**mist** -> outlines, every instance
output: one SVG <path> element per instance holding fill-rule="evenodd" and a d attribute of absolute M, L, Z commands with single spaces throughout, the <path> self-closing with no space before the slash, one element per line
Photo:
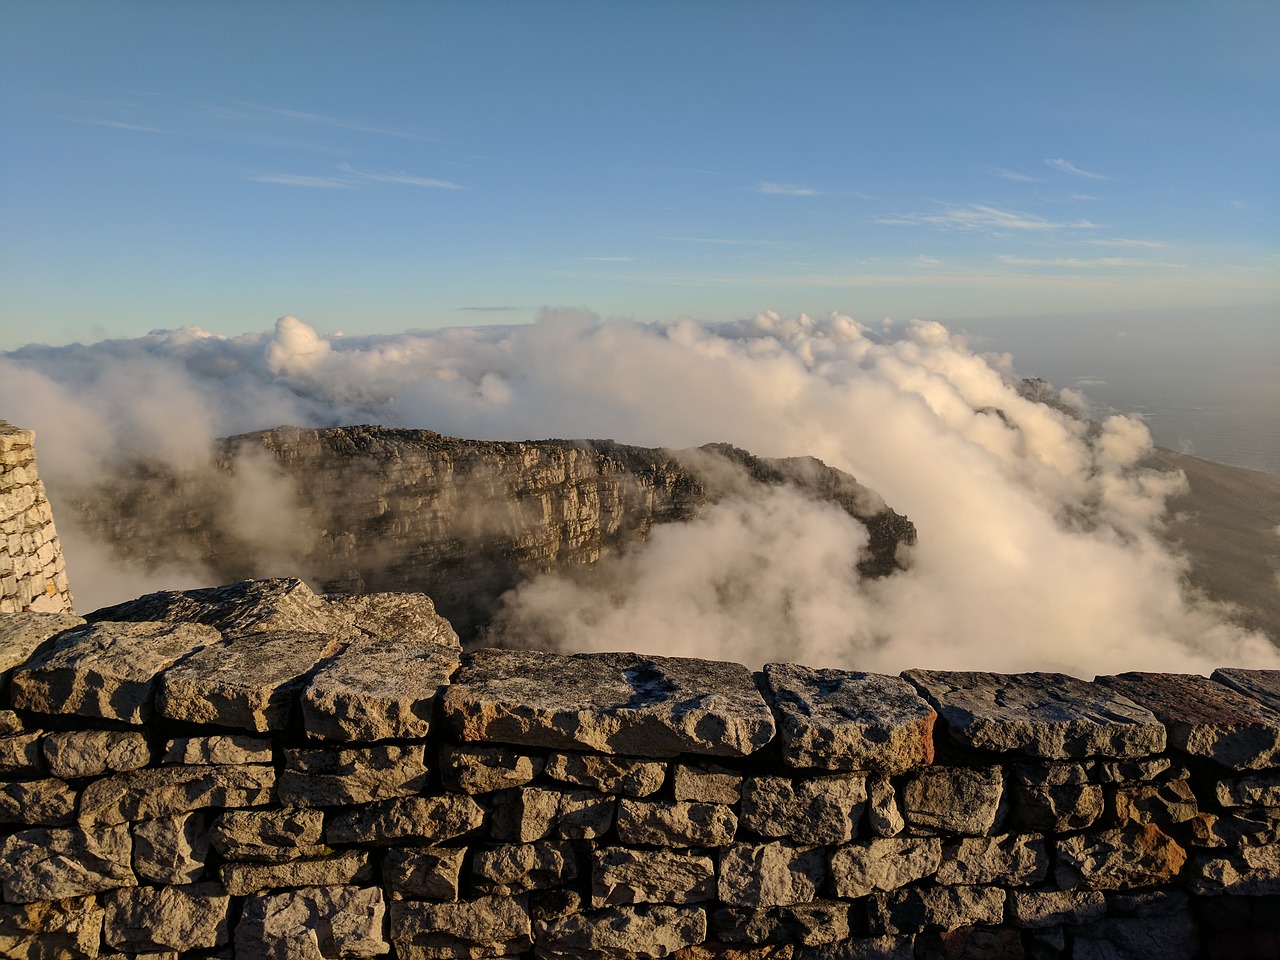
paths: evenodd
<path fill-rule="evenodd" d="M 271 331 L 227 338 L 188 328 L 84 346 L 26 347 L 0 356 L 0 417 L 37 431 L 37 455 L 62 537 L 76 603 L 85 610 L 152 590 L 209 583 L 198 561 L 155 569 L 127 565 L 79 526 L 72 505 L 139 458 L 183 470 L 205 470 L 213 438 L 285 424 L 321 426 L 368 422 L 480 439 L 596 438 L 673 449 L 725 441 L 764 457 L 815 456 L 855 477 L 915 523 L 919 536 L 902 572 L 874 581 L 857 577 L 866 531 L 846 513 L 785 487 L 745 491 L 713 505 L 690 523 L 656 527 L 650 540 L 577 575 L 538 576 L 506 596 L 493 635 L 502 642 L 574 650 L 613 649 L 736 660 L 755 666 L 771 660 L 890 672 L 913 667 L 1062 671 L 1086 677 L 1130 668 L 1204 673 L 1220 665 L 1280 667 L 1280 654 L 1267 637 L 1232 623 L 1230 609 L 1197 595 L 1185 582 L 1187 563 L 1158 538 L 1168 502 L 1184 478 L 1139 466 L 1152 441 L 1141 421 L 1110 415 L 1097 430 L 1065 408 L 1088 412 L 1085 397 L 1064 389 L 1050 406 L 1021 396 L 1013 357 L 979 353 L 933 322 L 862 324 L 847 316 L 783 318 L 771 312 L 728 324 L 604 322 L 583 310 L 549 310 L 528 326 L 463 328 L 356 337 L 322 334 L 295 317 L 282 317 Z M 227 493 L 226 513 L 237 542 L 275 575 L 308 576 L 304 558 L 311 533 L 288 480 L 264 460 Z"/>

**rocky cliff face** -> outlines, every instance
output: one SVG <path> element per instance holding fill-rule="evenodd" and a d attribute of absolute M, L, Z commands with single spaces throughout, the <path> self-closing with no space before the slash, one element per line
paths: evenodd
<path fill-rule="evenodd" d="M 677 452 L 598 441 L 493 442 L 456 439 L 430 431 L 354 426 L 324 429 L 279 428 L 222 440 L 209 467 L 178 472 L 140 463 L 78 505 L 86 527 L 128 559 L 154 564 L 201 561 L 223 580 L 299 572 L 328 592 L 427 591 L 464 638 L 471 638 L 491 618 L 503 593 L 535 573 L 592 564 L 605 554 L 646 538 L 654 525 L 689 520 L 711 502 L 786 483 L 818 499 L 834 502 L 868 527 L 869 547 L 858 568 L 865 576 L 885 576 L 900 566 L 899 546 L 915 542 L 915 527 L 853 478 L 812 458 L 763 459 L 724 444 Z"/>

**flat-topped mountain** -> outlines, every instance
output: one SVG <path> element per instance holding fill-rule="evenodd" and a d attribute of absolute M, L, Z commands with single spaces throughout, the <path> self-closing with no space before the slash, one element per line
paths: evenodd
<path fill-rule="evenodd" d="M 424 591 L 466 639 L 492 618 L 502 594 L 534 574 L 592 564 L 607 554 L 644 539 L 656 524 L 686 522 L 712 503 L 783 484 L 837 505 L 866 526 L 869 542 L 858 571 L 871 578 L 889 574 L 900 567 L 899 546 L 915 542 L 915 526 L 852 477 L 813 458 L 765 459 L 722 443 L 681 451 L 630 446 L 607 440 L 482 441 L 453 438 L 428 430 L 404 430 L 362 425 L 317 429 L 286 426 L 220 440 L 208 466 L 181 472 L 138 461 L 78 505 L 87 529 L 126 559 L 157 565 L 200 562 L 221 581 L 300 572 L 327 592 Z M 279 530 L 280 549 L 264 532 Z"/>

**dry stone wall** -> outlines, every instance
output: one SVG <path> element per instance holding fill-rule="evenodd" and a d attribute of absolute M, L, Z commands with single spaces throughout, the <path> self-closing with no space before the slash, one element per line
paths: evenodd
<path fill-rule="evenodd" d="M 210 590 L 154 595 L 87 616 L 28 613 L 0 616 L 0 955 L 15 957 L 228 958 L 484 957 L 841 960 L 928 958 L 1255 958 L 1280 956 L 1280 672 L 1224 669 L 1209 677 L 1133 674 L 1083 681 L 1056 674 L 1001 675 L 917 670 L 895 677 L 774 663 L 755 675 L 738 664 L 623 654 L 559 655 L 490 648 L 463 657 L 455 634 L 423 595 L 317 596 L 298 581 L 250 581 Z"/>
<path fill-rule="evenodd" d="M 36 469 L 33 431 L 22 429 L 0 419 L 0 613 L 37 612 L 57 613 L 72 610 L 73 603 L 51 509 Z"/>

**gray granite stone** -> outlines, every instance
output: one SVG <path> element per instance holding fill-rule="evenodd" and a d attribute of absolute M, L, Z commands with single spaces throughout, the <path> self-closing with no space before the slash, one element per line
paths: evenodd
<path fill-rule="evenodd" d="M 342 649 L 342 641 L 330 634 L 278 631 L 241 635 L 222 646 L 202 650 L 166 672 L 157 699 L 157 711 L 172 719 L 264 732 L 286 729 L 298 697 L 319 662 Z"/>
<path fill-rule="evenodd" d="M 1127 673 L 1116 676 L 1099 677 L 1096 682 L 1108 686 L 1152 712 L 1166 727 L 1169 745 L 1191 756 L 1209 758 L 1226 767 L 1237 770 L 1254 770 L 1280 765 L 1280 713 L 1225 685 L 1200 676 L 1159 673 Z"/>
<path fill-rule="evenodd" d="M 195 652 L 220 645 L 221 637 L 213 628 L 190 624 L 146 623 L 101 623 L 82 626 L 63 633 L 12 674 L 10 696 L 14 707 L 50 714 L 76 714 L 141 724 L 153 714 L 160 674 Z"/>
<path fill-rule="evenodd" d="M 251 896 L 246 901 L 235 935 L 235 960 L 322 960 L 379 956 L 389 952 L 390 946 L 384 936 L 385 905 L 381 889 L 361 886 L 336 885 L 312 887 Z"/>
<path fill-rule="evenodd" d="M 131 834 L 126 824 L 96 829 L 90 833 L 72 829 L 52 829 L 38 828 L 16 832 L 0 843 L 0 888 L 6 903 L 60 900 L 138 884 L 131 867 Z"/>
<path fill-rule="evenodd" d="M 328 887 L 358 884 L 369 879 L 372 871 L 367 851 L 346 849 L 321 858 L 293 860 L 281 863 L 227 862 L 220 867 L 220 877 L 228 893 L 234 896 L 247 896 L 263 890 L 312 886 Z"/>
<path fill-rule="evenodd" d="M 394 745 L 316 749 L 285 749 L 285 769 L 279 776 L 277 787 L 280 801 L 287 806 L 311 807 L 326 806 L 347 806 L 422 793 L 427 781 L 424 744 L 402 746 Z"/>
<path fill-rule="evenodd" d="M 838 771 L 875 770 L 893 775 L 933 761 L 932 730 L 937 715 L 908 682 L 897 677 L 828 669 L 816 669 L 795 664 L 773 663 L 763 668 L 773 705 L 778 714 L 784 761 L 792 766 Z"/>
<path fill-rule="evenodd" d="M 150 745 L 143 733 L 126 731 L 85 730 L 78 731 L 52 732 L 45 735 L 42 748 L 50 774 L 63 780 L 139 769 L 148 765 L 151 759 Z"/>
<path fill-rule="evenodd" d="M 670 956 L 705 939 L 707 926 L 705 910 L 688 906 L 653 905 L 649 906 L 618 906 L 588 913 L 571 914 L 548 924 L 540 924 L 537 932 L 538 952 L 541 957 L 569 960 L 602 960 L 606 958 L 627 958 L 631 960 L 648 960 Z"/>
<path fill-rule="evenodd" d="M 523 953 L 533 948 L 532 925 L 526 897 L 486 897 L 449 903 L 431 903 L 402 900 L 392 902 L 390 912 L 390 938 L 399 959 L 410 960 L 443 957 L 496 957 Z"/>
<path fill-rule="evenodd" d="M 273 767 L 262 765 L 230 765 L 226 766 L 173 766 L 127 772 L 94 781 L 84 788 L 80 798 L 79 817 L 81 824 L 112 824 L 171 816 L 202 808 L 261 806 L 273 802 L 276 776 Z"/>
<path fill-rule="evenodd" d="M 898 837 L 894 838 L 879 838 L 842 845 L 831 852 L 830 859 L 831 884 L 837 896 L 852 899 L 866 896 L 878 891 L 887 892 L 934 875 L 941 864 L 942 840 L 935 837 Z"/>
<path fill-rule="evenodd" d="M 589 788 L 598 792 L 643 798 L 656 792 L 662 787 L 666 777 L 666 765 L 659 762 L 586 754 L 554 753 L 547 760 L 544 773 L 551 779 Z"/>
<path fill-rule="evenodd" d="M 733 842 L 738 828 L 738 818 L 730 806 L 724 804 L 636 800 L 623 798 L 618 805 L 617 828 L 618 837 L 623 843 L 675 847 L 712 847 L 723 846 Z"/>
<path fill-rule="evenodd" d="M 617 806 L 617 798 L 583 790 L 550 790 L 529 787 L 506 790 L 495 795 L 490 834 L 494 840 L 526 843 L 548 837 L 567 839 L 589 839 L 599 837 L 608 832 L 613 825 Z"/>
<path fill-rule="evenodd" d="M 712 661 L 609 653 L 566 656 L 530 651 L 490 649 L 471 654 L 444 694 L 444 713 L 461 738 L 660 759 L 682 753 L 745 757 L 767 744 L 774 734 L 773 716 L 744 665 Z"/>
<path fill-rule="evenodd" d="M 712 857 L 670 850 L 636 850 L 624 847 L 602 847 L 592 851 L 591 908 L 596 909 L 611 905 L 653 903 L 686 904 L 714 900 L 716 893 L 716 867 Z"/>
<path fill-rule="evenodd" d="M 483 745 L 445 745 L 440 752 L 440 777 L 447 790 L 471 794 L 482 794 L 527 784 L 542 772 L 545 765 L 545 758 L 520 753 L 507 747 Z"/>
<path fill-rule="evenodd" d="M 569 841 L 542 841 L 528 844 L 504 844 L 475 850 L 472 870 L 475 892 L 485 895 L 513 896 L 530 891 L 563 886 L 577 877 L 577 866 L 573 847 Z"/>
<path fill-rule="evenodd" d="M 485 812 L 470 796 L 456 794 L 442 796 L 407 797 L 381 801 L 331 814 L 326 827 L 326 840 L 332 844 L 390 845 L 406 840 L 417 840 L 437 844 L 461 836 L 479 828 L 485 822 Z"/>
<path fill-rule="evenodd" d="M 1006 675 L 989 673 L 912 670 L 902 675 L 914 683 L 939 712 L 953 742 L 972 748 L 1040 757 L 1077 760 L 1086 757 L 1138 757 L 1163 752 L 1166 742 L 1165 727 L 1148 711 L 1106 686 L 1093 684 L 1061 674 L 1037 673 Z"/>
<path fill-rule="evenodd" d="M 217 883 L 205 883 L 180 886 L 138 887 L 110 891 L 103 898 L 105 913 L 103 940 L 111 946 L 134 954 L 149 951 L 184 951 L 220 947 L 230 942 L 229 911 L 231 900 Z"/>
<path fill-rule="evenodd" d="M 392 899 L 454 901 L 459 898 L 460 884 L 464 859 L 468 851 L 465 847 L 416 846 L 389 848 L 383 858 L 383 878 Z"/>
<path fill-rule="evenodd" d="M 79 896 L 55 901 L 5 904 L 0 902 L 0 955 L 27 960 L 96 960 L 99 956 L 104 912 L 93 896 Z"/>
<path fill-rule="evenodd" d="M 808 902 L 816 899 L 826 875 L 825 853 L 822 847 L 800 846 L 782 841 L 768 843 L 736 843 L 721 851 L 718 879 L 718 899 L 729 905 L 756 908 Z"/>
<path fill-rule="evenodd" d="M 940 767 L 919 769 L 902 787 L 902 814 L 908 829 L 914 832 L 972 835 L 990 834 L 999 826 L 1003 793 L 1003 775 L 1000 767 Z"/>

